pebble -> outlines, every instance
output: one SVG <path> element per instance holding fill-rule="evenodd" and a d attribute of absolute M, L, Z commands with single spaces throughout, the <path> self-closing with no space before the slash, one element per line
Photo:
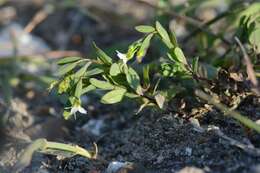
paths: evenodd
<path fill-rule="evenodd" d="M 203 170 L 195 167 L 186 167 L 177 172 L 178 173 L 205 173 Z"/>

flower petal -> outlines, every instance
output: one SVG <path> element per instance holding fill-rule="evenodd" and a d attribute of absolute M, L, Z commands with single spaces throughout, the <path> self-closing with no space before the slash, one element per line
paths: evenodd
<path fill-rule="evenodd" d="M 117 56 L 122 60 L 123 60 L 124 64 L 126 64 L 128 60 L 126 54 L 124 54 L 118 51 L 115 52 L 117 52 Z"/>
<path fill-rule="evenodd" d="M 126 54 L 124 54 L 116 50 L 117 54 L 118 57 L 123 60 L 123 59 L 127 59 L 126 56 Z"/>
<path fill-rule="evenodd" d="M 78 113 L 78 108 L 76 107 L 72 107 L 71 111 L 70 112 L 71 115 L 76 113 L 77 111 Z"/>
<path fill-rule="evenodd" d="M 83 107 L 79 106 L 78 109 L 78 111 L 82 114 L 87 114 L 87 112 Z"/>

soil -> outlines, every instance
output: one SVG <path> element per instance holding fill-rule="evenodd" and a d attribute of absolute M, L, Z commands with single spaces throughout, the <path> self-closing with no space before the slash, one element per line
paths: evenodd
<path fill-rule="evenodd" d="M 31 164 L 21 172 L 26 173 L 103 173 L 111 161 L 132 162 L 142 168 L 139 172 L 154 173 L 174 173 L 180 171 L 188 173 L 194 172 L 221 173 L 260 173 L 260 157 L 254 153 L 250 153 L 234 145 L 227 140 L 221 137 L 213 130 L 205 131 L 197 129 L 191 121 L 195 119 L 205 129 L 210 126 L 218 127 L 227 136 L 247 145 L 253 145 L 260 149 L 260 135 L 246 128 L 214 108 L 198 100 L 193 100 L 185 95 L 169 106 L 175 108 L 171 111 L 161 112 L 153 109 L 145 110 L 136 116 L 137 105 L 131 102 L 110 106 L 100 104 L 93 95 L 86 98 L 87 115 L 77 116 L 77 120 L 64 121 L 61 116 L 62 112 L 62 106 L 57 98 L 41 90 L 20 86 L 16 90 L 10 108 L 1 103 L 0 111 L 2 115 L 9 115 L 5 124 L 1 129 L 0 138 L 0 172 L 12 173 L 12 169 L 24 148 L 33 140 L 40 138 L 45 138 L 51 141 L 57 141 L 79 145 L 87 149 L 93 149 L 93 142 L 97 143 L 99 150 L 98 160 L 90 160 L 77 156 L 59 160 L 54 156 L 35 153 L 32 160 Z M 111 23 L 106 23 L 105 27 L 95 19 L 84 16 L 73 9 L 65 11 L 58 11 L 43 23 L 32 33 L 42 38 L 54 49 L 75 49 L 82 52 L 89 52 L 91 40 L 100 40 L 101 45 L 109 47 L 116 40 L 120 42 L 132 40 L 137 36 L 129 28 L 123 27 L 118 28 L 116 22 L 120 22 L 118 18 Z M 228 86 L 232 95 L 228 97 L 224 96 L 220 100 L 232 104 L 232 100 L 241 99 L 237 105 L 237 110 L 255 121 L 260 118 L 260 98 L 248 93 L 245 89 L 233 91 L 235 81 L 223 82 L 219 81 L 223 86 L 217 85 L 215 92 L 221 94 Z M 22 12 L 18 4 L 9 4 L 17 8 L 22 17 L 16 20 L 21 23 L 26 23 L 38 9 L 40 5 L 24 6 Z M 88 123 L 100 119 L 102 126 L 96 135 L 91 128 L 85 128 Z M 75 26 L 75 32 L 69 31 L 64 27 L 74 20 L 75 15 L 80 21 L 80 25 Z M 138 16 L 131 16 L 136 20 L 131 20 L 133 25 L 147 19 L 152 12 L 150 11 L 145 18 L 138 19 Z M 59 39 L 71 32 L 70 38 L 65 37 L 66 42 L 61 44 Z M 24 10 L 33 8 L 33 10 L 22 15 Z M 94 28 L 79 30 L 90 25 Z M 53 32 L 46 32 L 46 27 Z M 57 21 L 61 21 L 59 26 L 56 25 Z M 176 108 L 182 110 L 176 113 Z M 143 6 L 135 10 L 142 10 Z M 124 15 L 130 15 L 127 11 Z M 240 89 L 245 87 L 240 85 Z M 32 98 L 29 93 L 33 93 Z"/>
<path fill-rule="evenodd" d="M 159 112 L 155 110 L 146 110 L 138 115 L 133 114 L 129 106 L 134 109 L 135 105 L 130 104 L 113 106 L 108 109 L 106 105 L 101 105 L 97 103 L 88 105 L 90 111 L 87 117 L 79 116 L 76 123 L 72 121 L 63 123 L 62 119 L 50 115 L 44 117 L 42 121 L 38 121 L 43 117 L 34 117 L 38 107 L 30 107 L 24 108 L 24 105 L 31 105 L 25 100 L 19 99 L 15 99 L 18 103 L 16 108 L 24 111 L 33 120 L 29 124 L 25 117 L 21 120 L 19 113 L 12 112 L 13 122 L 20 121 L 24 122 L 24 127 L 15 127 L 7 129 L 5 133 L 9 137 L 2 140 L 1 164 L 2 172 L 8 172 L 15 163 L 19 154 L 26 145 L 32 139 L 43 137 L 51 140 L 77 144 L 88 149 L 92 149 L 92 143 L 96 142 L 99 149 L 99 156 L 97 160 L 90 160 L 77 156 L 63 160 L 59 160 L 54 156 L 40 154 L 38 153 L 34 155 L 31 165 L 24 170 L 25 173 L 38 172 L 74 172 L 76 173 L 96 171 L 104 172 L 109 163 L 113 161 L 126 161 L 141 165 L 145 167 L 148 173 L 163 173 L 176 172 L 186 167 L 196 167 L 206 172 L 225 172 L 229 173 L 234 172 L 259 172 L 260 157 L 252 155 L 241 149 L 233 145 L 228 141 L 220 137 L 213 131 L 207 131 L 203 132 L 199 131 L 189 122 L 180 117 L 180 115 L 168 112 Z M 224 117 L 222 113 L 213 108 L 209 109 L 207 105 L 196 109 L 204 115 L 200 119 L 200 123 L 201 127 L 212 125 L 218 126 L 226 135 L 241 142 L 246 144 L 250 141 L 254 146 L 259 147 L 260 136 L 253 132 L 246 129 L 230 118 Z M 253 96 L 249 96 L 239 105 L 238 109 L 252 118 L 259 117 L 260 112 L 259 109 L 260 105 L 259 98 Z M 91 130 L 84 130 L 83 125 L 94 119 L 100 119 L 104 120 L 104 125 L 101 132 L 98 136 L 93 135 Z M 41 107 L 53 105 L 52 101 L 48 103 L 48 96 L 46 101 L 41 101 L 47 105 L 41 104 Z M 91 107 L 97 108 L 92 111 Z"/>

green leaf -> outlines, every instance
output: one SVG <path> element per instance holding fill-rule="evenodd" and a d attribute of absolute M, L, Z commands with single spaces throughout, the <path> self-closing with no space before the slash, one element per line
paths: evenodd
<path fill-rule="evenodd" d="M 143 70 L 143 77 L 145 86 L 149 87 L 150 83 L 150 77 L 149 76 L 150 66 L 148 65 L 144 67 Z"/>
<path fill-rule="evenodd" d="M 64 110 L 63 115 L 64 119 L 67 120 L 71 117 L 71 113 L 68 111 Z"/>
<path fill-rule="evenodd" d="M 219 68 L 217 68 L 209 64 L 204 64 L 200 63 L 198 70 L 198 72 L 200 75 L 201 76 L 210 80 L 215 79 L 217 77 L 219 70 Z"/>
<path fill-rule="evenodd" d="M 61 76 L 64 75 L 72 70 L 77 66 L 78 62 L 74 62 L 74 63 L 67 64 L 60 67 L 58 70 L 57 74 Z"/>
<path fill-rule="evenodd" d="M 85 76 L 89 76 L 88 77 L 96 75 L 104 72 L 104 70 L 100 68 L 95 68 L 86 72 Z"/>
<path fill-rule="evenodd" d="M 61 94 L 67 92 L 67 91 L 70 87 L 70 83 L 71 81 L 70 77 L 67 77 L 65 78 L 59 83 L 58 88 L 58 93 Z"/>
<path fill-rule="evenodd" d="M 110 72 L 109 72 L 111 76 L 116 76 L 121 73 L 119 65 L 117 63 L 113 63 L 111 67 L 110 68 Z"/>
<path fill-rule="evenodd" d="M 80 79 L 77 84 L 76 86 L 75 93 L 75 97 L 80 98 L 80 97 L 82 93 L 82 79 Z"/>
<path fill-rule="evenodd" d="M 89 81 L 92 85 L 100 89 L 109 90 L 110 90 L 114 89 L 114 86 L 108 82 L 107 81 L 103 81 L 93 78 L 92 77 Z"/>
<path fill-rule="evenodd" d="M 138 51 L 138 49 L 141 45 L 141 41 L 143 40 L 140 39 L 136 41 L 129 46 L 128 49 L 126 56 L 128 60 L 132 59 L 137 51 Z"/>
<path fill-rule="evenodd" d="M 184 55 L 182 50 L 178 47 L 177 47 L 174 49 L 174 53 L 178 61 L 186 65 L 187 63 L 187 61 Z"/>
<path fill-rule="evenodd" d="M 66 58 L 59 59 L 57 62 L 58 65 L 62 65 L 75 62 L 80 60 L 83 58 L 79 57 L 64 57 Z"/>
<path fill-rule="evenodd" d="M 128 70 L 128 72 L 126 74 L 127 81 L 131 88 L 135 90 L 137 94 L 141 95 L 143 94 L 141 85 L 140 84 L 140 78 L 136 71 L 132 68 L 130 67 Z"/>
<path fill-rule="evenodd" d="M 142 43 L 140 48 L 137 53 L 137 58 L 138 62 L 141 62 L 143 57 L 146 55 L 147 51 L 148 47 L 149 49 L 150 43 L 150 42 L 154 34 L 150 34 L 146 36 Z"/>
<path fill-rule="evenodd" d="M 198 71 L 198 65 L 199 57 L 195 57 L 194 59 L 193 57 L 192 64 L 192 71 L 196 74 Z"/>
<path fill-rule="evenodd" d="M 101 102 L 105 104 L 112 104 L 120 102 L 123 98 L 124 94 L 126 93 L 126 89 L 115 89 L 117 90 L 113 90 L 107 93 L 101 98 Z"/>
<path fill-rule="evenodd" d="M 168 88 L 166 88 L 168 89 L 164 91 L 160 91 L 160 94 L 166 98 L 164 99 L 168 102 L 173 98 L 179 93 L 183 92 L 185 89 L 179 85 L 172 85 Z"/>
<path fill-rule="evenodd" d="M 82 95 L 87 93 L 88 92 L 92 91 L 96 89 L 96 87 L 90 84 L 90 85 L 82 89 Z"/>
<path fill-rule="evenodd" d="M 74 75 L 77 79 L 78 78 L 82 76 L 83 76 L 83 75 L 86 71 L 89 66 L 90 66 L 91 62 L 87 62 L 84 66 L 79 69 Z"/>
<path fill-rule="evenodd" d="M 143 25 L 139 25 L 141 26 L 136 26 L 135 29 L 140 32 L 143 33 L 150 33 L 155 31 L 155 28 L 151 26 Z"/>
<path fill-rule="evenodd" d="M 112 58 L 111 58 L 103 51 L 99 48 L 97 46 L 94 42 L 93 44 L 95 49 L 98 56 L 103 63 L 107 65 L 111 65 L 112 63 Z"/>
<path fill-rule="evenodd" d="M 127 92 L 126 94 L 125 92 L 125 96 L 132 99 L 140 97 L 139 95 L 132 93 Z"/>
<path fill-rule="evenodd" d="M 170 33 L 171 37 L 171 42 L 173 43 L 174 47 L 178 47 L 178 44 L 176 35 L 174 31 L 173 31 Z"/>
<path fill-rule="evenodd" d="M 256 47 L 257 53 L 260 53 L 260 28 L 258 29 L 257 29 L 252 32 L 251 33 L 249 37 L 249 39 L 250 43 Z"/>
<path fill-rule="evenodd" d="M 163 27 L 157 20 L 156 22 L 156 29 L 159 34 L 163 40 L 165 44 L 166 44 L 168 48 L 174 48 L 174 46 L 171 42 L 170 38 L 167 32 Z"/>

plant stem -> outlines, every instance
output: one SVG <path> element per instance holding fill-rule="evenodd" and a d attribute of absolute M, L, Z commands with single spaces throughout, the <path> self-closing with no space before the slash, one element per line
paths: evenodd
<path fill-rule="evenodd" d="M 197 96 L 205 100 L 209 103 L 213 105 L 219 109 L 223 112 L 224 112 L 224 115 L 229 115 L 246 126 L 252 129 L 253 129 L 259 133 L 260 133 L 260 125 L 257 124 L 253 121 L 242 115 L 238 112 L 230 109 L 228 107 L 221 103 L 218 103 L 214 98 L 200 90 L 196 90 L 195 93 Z"/>
<path fill-rule="evenodd" d="M 45 139 L 46 144 L 45 145 L 45 149 L 46 149 L 63 150 L 69 152 L 74 153 L 78 155 L 84 156 L 84 157 L 92 159 L 93 158 L 93 154 L 92 154 L 86 150 L 76 145 L 74 146 L 66 144 L 54 142 L 49 142 L 46 140 Z"/>

